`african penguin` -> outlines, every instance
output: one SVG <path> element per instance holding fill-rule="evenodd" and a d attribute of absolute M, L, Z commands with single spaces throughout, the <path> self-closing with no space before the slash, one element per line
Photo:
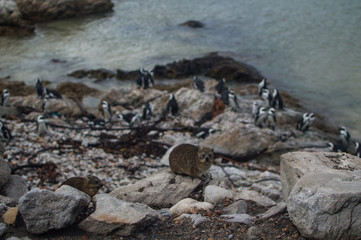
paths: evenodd
<path fill-rule="evenodd" d="M 339 134 L 340 134 L 339 136 L 342 143 L 342 144 L 346 146 L 346 148 L 348 147 L 350 140 L 351 137 L 350 134 L 345 126 L 341 126 L 340 129 Z"/>
<path fill-rule="evenodd" d="M 262 91 L 265 89 L 267 89 L 267 80 L 268 79 L 264 78 L 262 80 L 258 85 L 259 96 L 263 95 L 262 94 Z"/>
<path fill-rule="evenodd" d="M 62 99 L 62 98 L 61 94 L 57 91 L 53 89 L 43 88 L 43 96 L 44 98 L 47 94 L 49 97 L 50 98 Z"/>
<path fill-rule="evenodd" d="M 229 91 L 228 97 L 229 99 L 229 105 L 230 105 L 232 110 L 236 112 L 238 112 L 240 109 L 240 107 L 238 103 L 238 99 L 235 93 L 233 92 L 235 91 Z"/>
<path fill-rule="evenodd" d="M 196 129 L 192 132 L 192 136 L 194 136 L 198 138 L 205 138 L 211 134 L 215 133 L 216 130 L 212 128 L 198 128 L 200 129 Z"/>
<path fill-rule="evenodd" d="M 140 118 L 138 114 L 136 113 L 128 112 L 130 113 L 123 114 L 119 114 L 119 118 L 124 121 L 131 127 L 135 125 L 138 125 L 140 121 Z"/>
<path fill-rule="evenodd" d="M 355 143 L 355 154 L 357 157 L 361 157 L 361 149 L 360 144 L 357 140 Z"/>
<path fill-rule="evenodd" d="M 44 88 L 39 78 L 38 78 L 35 85 L 35 89 L 39 98 L 43 98 L 44 89 L 42 88 Z"/>
<path fill-rule="evenodd" d="M 153 111 L 154 107 L 153 104 L 149 103 L 151 102 L 146 102 L 144 106 L 143 107 L 143 112 L 142 119 L 144 120 L 148 119 L 153 115 Z"/>
<path fill-rule="evenodd" d="M 106 123 L 103 119 L 94 118 L 96 119 L 89 120 L 88 123 L 88 127 L 92 129 L 93 128 L 101 127 L 105 127 Z"/>
<path fill-rule="evenodd" d="M 152 71 L 148 71 L 142 68 L 140 68 L 139 71 L 139 73 L 136 80 L 137 87 L 138 89 L 142 87 L 142 85 L 144 89 L 147 89 L 150 85 L 154 86 L 153 73 Z"/>
<path fill-rule="evenodd" d="M 271 103 L 271 107 L 276 108 L 274 107 L 278 106 L 278 109 L 283 109 L 284 105 L 283 100 L 278 90 L 277 89 L 273 89 L 272 94 Z"/>
<path fill-rule="evenodd" d="M 268 113 L 266 109 L 267 108 L 261 107 L 260 107 L 256 115 L 255 120 L 255 125 L 258 127 L 262 128 L 264 125 L 265 121 L 267 117 L 267 113 Z"/>
<path fill-rule="evenodd" d="M 328 142 L 327 144 L 330 150 L 330 151 L 335 152 L 346 152 L 347 148 L 340 142 Z"/>
<path fill-rule="evenodd" d="M 226 81 L 225 78 L 222 78 L 219 82 L 215 87 L 219 95 L 220 94 L 221 94 L 226 87 L 225 85 Z"/>
<path fill-rule="evenodd" d="M 276 122 L 277 122 L 276 119 L 276 113 L 274 108 L 270 108 L 267 113 L 266 121 L 267 125 L 267 127 L 273 130 L 275 130 Z"/>
<path fill-rule="evenodd" d="M 200 92 L 204 92 L 205 89 L 203 80 L 201 80 L 198 76 L 194 76 L 193 79 L 193 84 L 194 88 L 199 90 Z"/>
<path fill-rule="evenodd" d="M 108 102 L 104 100 L 103 102 L 102 100 L 102 106 L 104 119 L 106 122 L 110 122 L 112 118 L 112 111 L 110 106 Z"/>
<path fill-rule="evenodd" d="M 2 98 L 2 106 L 6 107 L 10 107 L 9 98 L 10 98 L 10 94 L 8 90 L 6 89 L 4 89 L 2 93 L 1 100 Z"/>
<path fill-rule="evenodd" d="M 271 106 L 272 100 L 272 94 L 271 94 L 269 89 L 262 89 L 261 92 L 261 98 L 265 101 L 267 102 L 268 106 Z"/>
<path fill-rule="evenodd" d="M 304 113 L 301 120 L 299 120 L 296 126 L 296 129 L 303 132 L 307 131 L 312 123 L 315 119 L 315 115 L 312 113 Z"/>
<path fill-rule="evenodd" d="M 252 118 L 255 118 L 259 110 L 260 106 L 258 102 L 254 101 L 252 105 L 252 110 L 251 115 L 252 113 Z"/>
<path fill-rule="evenodd" d="M 48 134 L 48 128 L 46 123 L 42 115 L 40 115 L 39 117 L 38 115 L 37 122 L 37 132 L 39 136 L 42 136 Z"/>
<path fill-rule="evenodd" d="M 175 94 L 170 94 L 169 102 L 168 103 L 163 115 L 167 115 L 169 111 L 170 111 L 173 116 L 177 114 L 179 110 L 179 107 L 174 95 Z"/>
<path fill-rule="evenodd" d="M 229 95 L 230 91 L 228 87 L 226 88 L 225 88 L 221 94 L 221 101 L 227 106 L 229 106 L 229 101 L 230 103 L 229 99 Z"/>
<path fill-rule="evenodd" d="M 3 121 L 0 120 L 0 128 L 1 138 L 7 141 L 10 141 L 12 137 L 12 136 L 9 130 L 5 125 Z"/>

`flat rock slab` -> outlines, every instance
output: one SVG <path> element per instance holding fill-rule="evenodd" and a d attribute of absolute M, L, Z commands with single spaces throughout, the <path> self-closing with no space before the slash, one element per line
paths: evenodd
<path fill-rule="evenodd" d="M 79 227 L 85 231 L 97 234 L 110 234 L 110 233 L 121 236 L 128 236 L 136 231 L 140 231 L 158 220 L 158 212 L 143 204 L 126 202 L 111 196 L 108 194 L 97 194 L 93 199 L 96 203 L 96 211 L 78 225 Z"/>
<path fill-rule="evenodd" d="M 356 170 L 361 170 L 361 163 L 360 158 L 346 153 L 320 152 L 291 152 L 291 153 L 282 154 L 280 164 L 280 174 L 281 178 L 283 199 L 286 201 L 295 184 L 307 173 L 315 171 L 325 171 L 338 172 L 343 170 L 349 172 Z"/>
<path fill-rule="evenodd" d="M 253 201 L 262 206 L 267 207 L 271 207 L 277 204 L 271 199 L 255 191 L 251 190 L 244 190 L 234 196 L 235 200 L 243 199 L 244 200 Z"/>
<path fill-rule="evenodd" d="M 125 186 L 120 187 L 111 192 L 110 195 L 122 200 L 129 202 L 133 202 L 142 203 L 151 207 L 156 208 L 166 208 L 172 206 L 181 200 L 189 196 L 189 194 L 193 192 L 202 181 L 199 179 L 183 175 L 175 174 L 169 169 L 164 169 L 148 177 L 133 184 Z"/>

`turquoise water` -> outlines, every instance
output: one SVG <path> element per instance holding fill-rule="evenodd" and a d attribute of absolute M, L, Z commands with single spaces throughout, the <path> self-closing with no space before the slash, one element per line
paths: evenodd
<path fill-rule="evenodd" d="M 300 1 L 290 0 L 226 0 L 222 1 L 204 0 L 197 1 L 155 0 L 124 0 L 115 2 L 114 12 L 95 16 L 38 24 L 35 36 L 22 39 L 0 38 L 0 77 L 10 76 L 12 80 L 23 80 L 32 85 L 38 77 L 56 82 L 70 80 L 65 74 L 81 68 L 137 69 L 141 66 L 149 69 L 158 64 L 162 64 L 185 58 L 194 58 L 209 52 L 218 51 L 255 66 L 261 73 L 269 79 L 273 86 L 289 92 L 302 100 L 306 107 L 313 111 L 321 112 L 335 123 L 347 126 L 354 137 L 361 137 L 361 130 L 358 123 L 361 122 L 361 57 L 361 29 L 358 25 L 361 21 L 361 1 L 357 0 Z M 192 29 L 178 25 L 191 19 L 200 21 L 206 25 L 201 29 Z M 62 60 L 56 64 L 52 59 Z"/>

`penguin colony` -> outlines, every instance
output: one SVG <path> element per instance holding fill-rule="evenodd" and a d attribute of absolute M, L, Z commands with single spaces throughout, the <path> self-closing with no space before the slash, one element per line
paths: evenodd
<path fill-rule="evenodd" d="M 269 88 L 269 83 L 265 77 L 258 85 L 258 94 L 259 100 L 254 101 L 251 107 L 251 113 L 256 127 L 263 128 L 267 128 L 274 131 L 277 131 L 277 111 L 285 111 L 285 106 L 281 95 L 278 90 Z M 115 121 L 123 122 L 126 126 L 133 127 L 137 127 L 144 121 L 148 121 L 156 116 L 153 111 L 154 107 L 150 100 L 142 106 L 140 113 L 131 111 L 119 113 L 120 112 L 113 113 L 111 104 L 104 99 L 101 103 L 102 118 L 96 118 L 93 114 L 88 114 L 88 128 L 93 129 L 109 127 Z M 60 93 L 53 89 L 44 87 L 39 77 L 35 84 L 35 89 L 39 99 L 42 99 L 43 103 L 42 108 L 43 114 L 37 117 L 37 132 L 39 136 L 51 135 L 46 119 L 57 115 L 51 111 L 51 106 L 53 99 L 62 100 L 63 98 Z M 361 147 L 359 142 L 352 139 L 346 127 L 342 126 L 339 131 L 339 138 L 329 141 L 327 145 L 331 151 L 341 152 L 350 152 L 358 156 L 361 156 Z M 222 78 L 215 87 L 217 93 L 214 98 L 221 100 L 229 109 L 235 112 L 240 112 L 241 108 L 239 104 L 239 99 L 236 93 L 227 86 L 226 79 Z M 140 68 L 136 81 L 136 85 L 138 89 L 147 89 L 154 86 L 153 72 Z M 162 118 L 176 118 L 179 114 L 180 107 L 176 99 L 175 95 L 171 93 L 167 104 L 161 115 Z M 304 113 L 300 119 L 295 123 L 296 130 L 305 133 L 309 130 L 316 118 L 315 113 Z M 192 136 L 200 138 L 204 138 L 215 132 L 215 129 L 200 127 L 192 130 Z M 194 76 L 192 85 L 194 89 L 199 91 L 200 97 L 206 90 L 204 81 L 198 76 Z M 5 122 L 0 121 L 0 129 L 1 137 L 7 141 L 11 140 L 11 134 Z M 2 92 L 1 103 L 3 107 L 10 107 L 10 93 L 6 88 Z"/>

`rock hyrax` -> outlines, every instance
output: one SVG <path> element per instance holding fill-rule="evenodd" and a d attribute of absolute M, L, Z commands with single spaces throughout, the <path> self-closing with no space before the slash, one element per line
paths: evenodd
<path fill-rule="evenodd" d="M 189 144 L 180 144 L 173 149 L 169 156 L 169 162 L 171 170 L 175 173 L 180 174 L 184 174 L 202 179 L 205 179 L 204 172 L 210 168 L 214 160 L 213 149 L 209 148 L 200 148 L 196 146 Z"/>
<path fill-rule="evenodd" d="M 98 191 L 103 185 L 100 179 L 95 176 L 90 176 L 86 177 L 73 177 L 68 179 L 61 184 L 61 186 L 64 185 L 68 185 L 86 193 L 87 194 L 91 197 L 92 197 L 97 194 Z"/>

